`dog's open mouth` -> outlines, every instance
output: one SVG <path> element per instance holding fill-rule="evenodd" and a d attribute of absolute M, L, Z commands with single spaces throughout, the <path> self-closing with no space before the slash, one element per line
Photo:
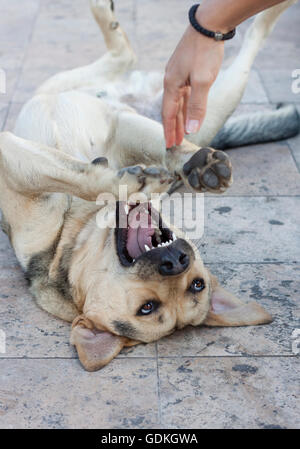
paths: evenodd
<path fill-rule="evenodd" d="M 176 240 L 175 234 L 163 224 L 162 219 L 158 211 L 152 207 L 151 202 L 131 206 L 124 202 L 118 202 L 116 210 L 116 242 L 117 252 L 121 263 L 126 266 L 130 266 L 145 253 L 170 245 Z"/>

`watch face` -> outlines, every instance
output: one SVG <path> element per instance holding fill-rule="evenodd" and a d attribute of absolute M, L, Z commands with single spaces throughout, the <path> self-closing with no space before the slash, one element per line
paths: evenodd
<path fill-rule="evenodd" d="M 214 35 L 215 40 L 219 41 L 222 40 L 223 36 L 224 35 L 220 32 L 219 31 L 215 32 L 215 37 Z"/>

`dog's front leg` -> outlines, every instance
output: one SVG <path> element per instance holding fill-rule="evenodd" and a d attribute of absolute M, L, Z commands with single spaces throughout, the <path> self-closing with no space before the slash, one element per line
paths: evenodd
<path fill-rule="evenodd" d="M 30 141 L 19 138 L 9 132 L 0 134 L 0 159 L 1 181 L 5 183 L 8 188 L 23 195 L 32 197 L 42 195 L 43 193 L 56 192 L 72 195 L 90 201 L 95 201 L 100 193 L 110 193 L 118 197 L 121 185 L 126 185 L 128 195 L 137 192 L 148 194 L 161 191 L 165 181 L 170 182 L 170 176 L 166 170 L 137 165 L 118 170 L 110 169 L 105 158 L 100 158 L 90 163 L 82 162 L 66 154 L 52 148 Z"/>

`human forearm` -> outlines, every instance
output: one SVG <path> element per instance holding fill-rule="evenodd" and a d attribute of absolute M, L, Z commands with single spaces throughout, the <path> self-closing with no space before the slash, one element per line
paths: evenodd
<path fill-rule="evenodd" d="M 270 7 L 283 2 L 285 0 L 208 0 L 203 0 L 197 10 L 196 15 L 197 21 L 204 27 L 213 31 L 221 31 L 222 33 L 226 33 L 231 30 L 250 17 Z"/>

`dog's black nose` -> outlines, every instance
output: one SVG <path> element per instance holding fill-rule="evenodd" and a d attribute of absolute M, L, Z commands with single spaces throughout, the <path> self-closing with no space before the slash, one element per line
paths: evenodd
<path fill-rule="evenodd" d="M 181 249 L 177 247 L 177 248 L 172 245 L 167 250 L 163 252 L 161 257 L 160 262 L 158 269 L 159 273 L 164 276 L 168 276 L 177 275 L 185 271 L 188 267 L 190 263 L 190 258 L 188 254 Z"/>

